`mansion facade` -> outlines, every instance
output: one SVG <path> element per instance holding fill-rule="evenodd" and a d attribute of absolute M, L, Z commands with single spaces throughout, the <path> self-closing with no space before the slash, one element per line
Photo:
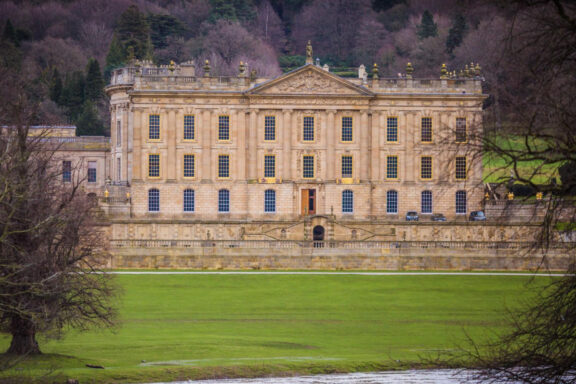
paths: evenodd
<path fill-rule="evenodd" d="M 483 194 L 481 157 L 478 152 L 482 126 L 482 105 L 484 98 L 480 77 L 473 75 L 462 78 L 415 79 L 410 75 L 392 79 L 368 78 L 365 74 L 356 79 L 341 78 L 323 67 L 311 63 L 272 79 L 261 79 L 247 73 L 241 64 L 238 77 L 211 77 L 208 62 L 202 76 L 196 76 L 193 63 L 158 67 L 145 62 L 140 65 L 116 70 L 107 89 L 111 106 L 111 141 L 109 164 L 110 193 L 114 194 L 114 187 L 130 196 L 130 218 L 144 220 L 225 221 L 296 221 L 316 216 L 326 216 L 338 221 L 383 221 L 403 219 L 407 211 L 416 211 L 423 216 L 438 212 L 455 219 L 481 207 Z"/>

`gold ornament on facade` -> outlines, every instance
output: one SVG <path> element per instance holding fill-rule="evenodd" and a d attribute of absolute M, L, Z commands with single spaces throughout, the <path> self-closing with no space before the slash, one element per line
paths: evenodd
<path fill-rule="evenodd" d="M 309 40 L 306 46 L 306 64 L 313 64 L 313 49 L 311 43 L 311 41 Z"/>
<path fill-rule="evenodd" d="M 414 71 L 414 67 L 413 67 L 411 62 L 408 62 L 406 66 L 406 78 L 407 78 L 411 79 Z"/>
<path fill-rule="evenodd" d="M 175 64 L 173 60 L 170 60 L 170 62 L 168 68 L 171 73 L 173 73 L 175 69 Z"/>
<path fill-rule="evenodd" d="M 374 81 L 379 79 L 379 69 L 377 63 L 374 63 L 372 71 Z"/>
<path fill-rule="evenodd" d="M 448 77 L 448 71 L 446 65 L 447 64 L 442 64 L 441 69 L 441 79 L 447 79 Z"/>
<path fill-rule="evenodd" d="M 210 63 L 208 59 L 206 59 L 203 67 L 204 73 L 204 77 L 209 77 L 210 75 L 210 69 L 211 71 Z"/>

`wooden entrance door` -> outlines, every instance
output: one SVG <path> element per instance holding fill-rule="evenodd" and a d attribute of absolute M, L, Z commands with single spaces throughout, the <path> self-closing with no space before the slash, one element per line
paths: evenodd
<path fill-rule="evenodd" d="M 302 189 L 301 194 L 301 215 L 305 216 L 308 215 L 316 215 L 316 193 L 315 189 Z"/>

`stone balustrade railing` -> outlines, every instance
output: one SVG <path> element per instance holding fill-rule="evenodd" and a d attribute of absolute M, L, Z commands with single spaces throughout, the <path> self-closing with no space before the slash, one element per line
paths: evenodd
<path fill-rule="evenodd" d="M 306 241 L 284 240 L 166 240 L 144 239 L 117 239 L 110 242 L 112 248 L 220 248 L 267 249 L 325 248 L 352 249 L 423 249 L 427 248 L 452 249 L 520 249 L 529 250 L 534 244 L 530 242 L 512 242 L 450 241 Z M 550 245 L 551 249 L 570 249 L 576 247 L 576 242 L 557 242 Z"/>

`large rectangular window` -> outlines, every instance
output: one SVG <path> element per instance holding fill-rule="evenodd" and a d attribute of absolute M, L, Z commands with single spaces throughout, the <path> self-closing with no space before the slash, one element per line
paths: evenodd
<path fill-rule="evenodd" d="M 462 156 L 458 156 L 455 160 L 455 176 L 456 180 L 466 180 L 467 176 L 467 161 L 466 157 Z"/>
<path fill-rule="evenodd" d="M 398 118 L 396 117 L 389 117 L 388 116 L 387 121 L 386 141 L 391 142 L 398 142 Z"/>
<path fill-rule="evenodd" d="M 183 139 L 192 141 L 195 140 L 195 116 L 193 115 L 185 115 L 184 118 L 184 124 Z"/>
<path fill-rule="evenodd" d="M 353 191 L 349 190 L 344 190 L 342 193 L 342 212 L 345 213 L 353 213 L 354 211 L 354 198 Z"/>
<path fill-rule="evenodd" d="M 423 156 L 421 157 L 420 166 L 420 178 L 424 180 L 428 180 L 432 179 L 432 157 L 430 156 Z"/>
<path fill-rule="evenodd" d="M 186 212 L 194 212 L 195 210 L 195 194 L 194 190 L 190 189 L 186 189 L 183 193 L 183 211 Z"/>
<path fill-rule="evenodd" d="M 467 142 L 467 122 L 466 118 L 456 118 L 456 122 L 455 139 L 456 143 L 463 143 Z"/>
<path fill-rule="evenodd" d="M 72 165 L 71 161 L 63 161 L 62 164 L 62 172 L 63 182 L 71 182 L 72 174 Z"/>
<path fill-rule="evenodd" d="M 432 192 L 430 191 L 422 191 L 421 196 L 421 213 L 425 214 L 429 214 L 432 213 L 433 208 L 432 207 Z"/>
<path fill-rule="evenodd" d="M 342 178 L 352 178 L 353 176 L 353 156 L 347 155 L 343 155 L 341 159 L 341 170 Z"/>
<path fill-rule="evenodd" d="M 266 190 L 265 192 L 264 207 L 264 211 L 267 213 L 272 213 L 276 212 L 276 192 L 273 190 Z"/>
<path fill-rule="evenodd" d="M 229 155 L 219 155 L 218 158 L 218 177 L 221 178 L 229 178 L 230 176 L 229 167 L 230 163 L 229 159 Z"/>
<path fill-rule="evenodd" d="M 387 156 L 386 160 L 386 178 L 389 179 L 397 179 L 398 177 L 398 156 Z"/>
<path fill-rule="evenodd" d="M 154 188 L 155 189 L 150 189 L 148 192 L 148 211 L 153 212 L 159 212 L 160 210 L 160 194 L 159 190 Z"/>
<path fill-rule="evenodd" d="M 148 164 L 148 176 L 151 177 L 160 177 L 160 155 L 158 154 L 151 154 L 149 155 Z"/>
<path fill-rule="evenodd" d="M 93 161 L 89 161 L 88 164 L 87 182 L 92 183 L 96 183 L 97 181 L 97 162 Z"/>
<path fill-rule="evenodd" d="M 276 121 L 275 116 L 265 116 L 264 127 L 264 140 L 267 141 L 275 141 L 276 139 Z"/>
<path fill-rule="evenodd" d="M 230 140 L 230 117 L 226 115 L 222 115 L 218 117 L 219 121 L 218 126 L 218 140 L 221 141 L 226 141 Z"/>
<path fill-rule="evenodd" d="M 389 214 L 397 214 L 398 212 L 398 192 L 393 190 L 391 191 L 387 191 L 386 196 L 386 212 Z"/>
<path fill-rule="evenodd" d="M 191 154 L 185 154 L 183 160 L 183 177 L 188 178 L 194 178 L 195 176 L 195 155 Z"/>
<path fill-rule="evenodd" d="M 276 161 L 275 163 L 276 157 L 273 155 L 265 155 L 264 158 L 264 177 L 267 178 L 272 178 L 276 177 L 275 173 L 276 167 Z"/>
<path fill-rule="evenodd" d="M 303 178 L 307 179 L 311 179 L 315 177 L 314 166 L 314 156 L 308 155 L 304 155 L 303 158 Z"/>
<path fill-rule="evenodd" d="M 160 138 L 160 115 L 155 114 L 151 114 L 150 116 L 149 114 L 149 134 L 148 138 L 151 140 L 159 140 Z"/>
<path fill-rule="evenodd" d="M 341 137 L 341 141 L 344 142 L 352 142 L 353 140 L 353 118 L 351 117 L 342 117 Z"/>
<path fill-rule="evenodd" d="M 455 208 L 456 214 L 466 214 L 467 210 L 467 200 L 466 191 L 457 191 L 455 195 Z"/>
<path fill-rule="evenodd" d="M 229 190 L 225 189 L 223 189 L 218 191 L 218 212 L 222 213 L 226 213 L 230 212 L 230 194 Z"/>
<path fill-rule="evenodd" d="M 314 117 L 312 116 L 305 116 L 303 119 L 303 141 L 313 141 L 315 140 L 315 136 Z"/>
<path fill-rule="evenodd" d="M 421 120 L 421 142 L 426 143 L 431 143 L 433 139 L 432 117 L 423 117 Z"/>

